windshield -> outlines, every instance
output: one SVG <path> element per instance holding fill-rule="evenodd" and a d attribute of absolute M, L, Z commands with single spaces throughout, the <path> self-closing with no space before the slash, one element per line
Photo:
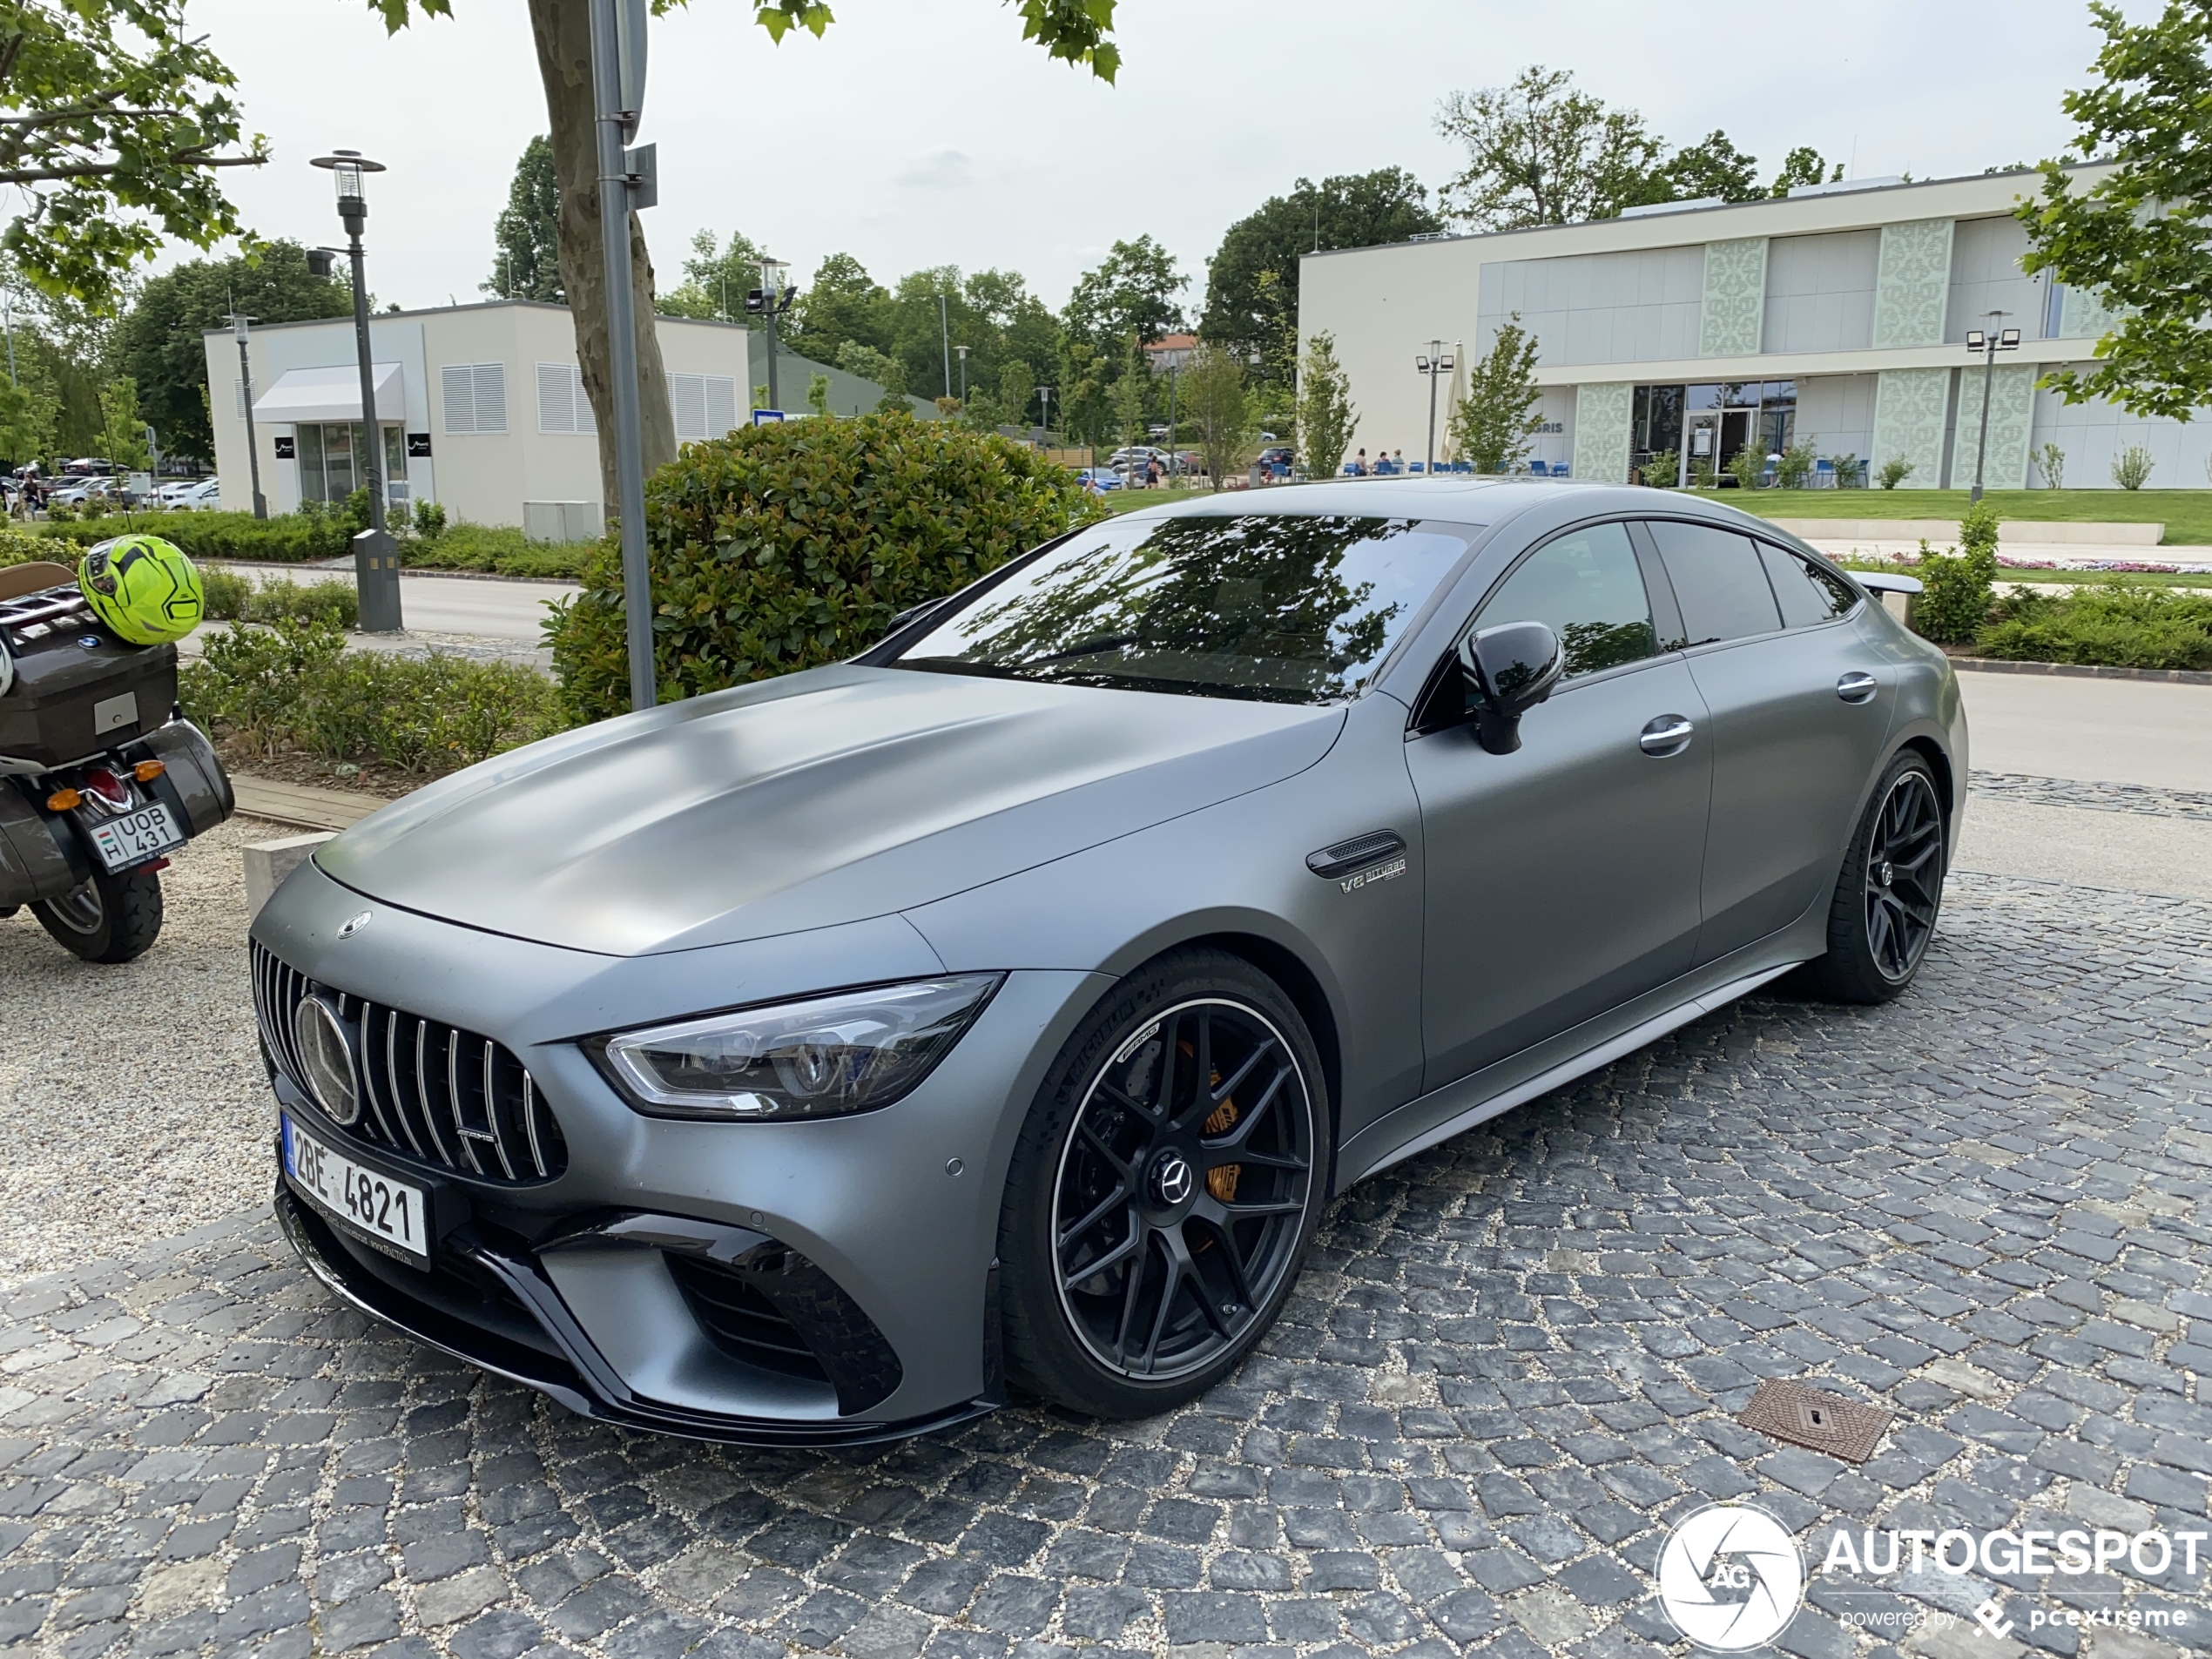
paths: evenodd
<path fill-rule="evenodd" d="M 1296 703 L 1322 703 L 1353 693 L 1467 549 L 1473 528 L 1366 516 L 1250 515 L 1109 522 L 1082 533 L 964 606 L 894 659 L 900 666 L 1138 690 Z"/>

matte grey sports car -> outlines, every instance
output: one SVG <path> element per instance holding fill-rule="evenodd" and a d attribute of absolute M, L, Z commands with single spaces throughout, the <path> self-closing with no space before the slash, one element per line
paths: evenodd
<path fill-rule="evenodd" d="M 631 1425 L 752 1442 L 863 1442 L 957 1422 L 1023 1390 L 1099 1415 L 1146 1414 L 1190 1397 L 1232 1368 L 1277 1316 L 1325 1203 L 1358 1181 L 1804 965 L 1827 995 L 1870 1002 L 1901 991 L 1926 952 L 1966 786 L 1966 732 L 1952 672 L 1851 576 L 1751 516 L 1690 496 L 1584 485 L 1435 480 L 1328 482 L 1130 514 L 1055 541 L 900 623 L 860 658 L 575 731 L 448 778 L 337 837 L 287 881 L 253 927 L 256 997 L 280 1112 L 278 1209 L 302 1256 L 344 1298 L 420 1338 L 590 1413 Z"/>

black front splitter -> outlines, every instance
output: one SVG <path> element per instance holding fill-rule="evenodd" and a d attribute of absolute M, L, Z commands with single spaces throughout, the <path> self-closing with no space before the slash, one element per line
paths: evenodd
<path fill-rule="evenodd" d="M 996 1409 L 990 1401 L 971 1400 L 931 1416 L 899 1421 L 796 1422 L 694 1412 L 641 1398 L 625 1387 L 569 1314 L 551 1285 L 534 1266 L 478 1243 L 459 1252 L 494 1276 L 529 1311 L 562 1357 L 558 1359 L 476 1327 L 405 1295 L 359 1268 L 340 1245 L 331 1228 L 296 1197 L 282 1176 L 276 1182 L 273 1207 L 289 1241 L 314 1276 L 353 1307 L 404 1334 L 496 1376 L 544 1393 L 579 1415 L 637 1430 L 713 1442 L 766 1447 L 856 1447 L 894 1442 L 956 1426 Z"/>

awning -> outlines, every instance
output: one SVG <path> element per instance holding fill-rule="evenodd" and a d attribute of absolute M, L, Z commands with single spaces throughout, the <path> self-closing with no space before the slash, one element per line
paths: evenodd
<path fill-rule="evenodd" d="M 280 423 L 358 421 L 361 418 L 360 380 L 357 363 L 290 370 L 283 374 L 253 401 L 255 420 Z M 376 363 L 372 366 L 378 419 L 403 422 L 405 416 L 405 399 L 400 363 Z"/>

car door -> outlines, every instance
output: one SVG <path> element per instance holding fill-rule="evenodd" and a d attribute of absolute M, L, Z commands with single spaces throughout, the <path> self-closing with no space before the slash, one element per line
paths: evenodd
<path fill-rule="evenodd" d="M 1421 806 L 1425 853 L 1422 1016 L 1426 1089 L 1434 1089 L 1598 1015 L 1689 968 L 1699 926 L 1698 886 L 1711 780 L 1703 704 L 1680 655 L 1669 649 L 1676 629 L 1669 610 L 1657 607 L 1627 527 L 1618 521 L 1577 528 L 1540 544 L 1520 562 L 1482 605 L 1469 631 L 1522 620 L 1543 621 L 1560 635 L 1568 666 L 1553 696 L 1525 716 L 1516 753 L 1488 754 L 1464 724 L 1423 731 L 1407 743 L 1408 763 Z"/>
<path fill-rule="evenodd" d="M 1646 523 L 1683 620 L 1688 666 L 1711 717 L 1712 819 L 1706 842 L 1698 962 L 1711 961 L 1784 927 L 1825 897 L 1833 881 L 1864 792 L 1884 749 L 1893 705 L 1894 678 L 1865 651 L 1848 614 L 1859 598 L 1849 587 L 1794 552 L 1716 524 L 1656 518 Z"/>

